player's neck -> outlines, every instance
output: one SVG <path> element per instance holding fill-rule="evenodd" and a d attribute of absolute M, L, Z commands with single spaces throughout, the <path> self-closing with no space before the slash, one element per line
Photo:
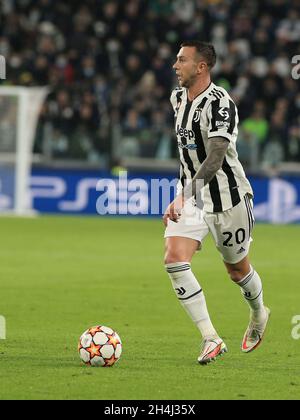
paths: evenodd
<path fill-rule="evenodd" d="M 197 97 L 207 90 L 211 83 L 211 79 L 212 78 L 208 77 L 207 78 L 199 80 L 192 86 L 187 89 L 188 100 L 191 101 L 192 101 Z"/>

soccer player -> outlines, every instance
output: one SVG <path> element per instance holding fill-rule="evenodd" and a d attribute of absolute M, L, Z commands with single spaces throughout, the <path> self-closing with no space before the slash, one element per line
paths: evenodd
<path fill-rule="evenodd" d="M 210 73 L 216 62 L 215 48 L 210 44 L 198 41 L 189 41 L 182 44 L 174 67 L 180 85 L 172 92 L 171 101 L 174 110 L 176 131 L 180 157 L 180 178 L 176 199 L 167 207 L 164 217 L 166 245 L 165 266 L 179 300 L 198 328 L 203 338 L 203 345 L 198 360 L 199 364 L 206 364 L 227 351 L 226 345 L 215 329 L 209 315 L 203 291 L 191 269 L 191 262 L 194 255 L 200 248 L 208 232 L 212 234 L 217 248 L 222 255 L 225 266 L 232 280 L 239 286 L 244 297 L 250 308 L 250 322 L 242 341 L 242 351 L 248 353 L 257 348 L 263 337 L 271 311 L 264 306 L 262 282 L 259 275 L 251 265 L 248 256 L 254 222 L 253 211 L 253 191 L 241 165 L 236 150 L 236 143 L 238 131 L 238 116 L 236 107 L 226 90 L 212 83 Z"/>

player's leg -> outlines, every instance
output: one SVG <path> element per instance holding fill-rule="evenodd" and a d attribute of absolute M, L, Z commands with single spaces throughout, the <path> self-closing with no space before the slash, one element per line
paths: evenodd
<path fill-rule="evenodd" d="M 263 301 L 263 289 L 262 282 L 257 272 L 253 268 L 250 264 L 249 257 L 245 256 L 240 262 L 233 264 L 228 263 L 224 261 L 226 267 L 232 281 L 238 285 L 241 289 L 242 293 L 250 308 L 252 315 L 253 319 L 258 320 L 265 317 L 265 309 Z"/>
<path fill-rule="evenodd" d="M 205 339 L 219 337 L 211 322 L 206 303 L 203 291 L 191 268 L 191 261 L 194 254 L 199 249 L 199 242 L 189 238 L 179 237 L 170 237 L 166 239 L 165 267 L 179 301 L 190 316 L 201 333 L 202 337 Z"/>
<path fill-rule="evenodd" d="M 267 325 L 270 313 L 270 310 L 264 306 L 263 297 L 263 287 L 261 279 L 259 275 L 250 264 L 249 258 L 247 255 L 243 260 L 235 264 L 231 264 L 224 262 L 231 279 L 241 288 L 242 295 L 243 295 L 250 308 L 250 323 L 247 329 L 242 342 L 242 351 L 247 353 L 256 349 L 261 342 Z"/>
<path fill-rule="evenodd" d="M 225 345 L 218 335 L 211 321 L 207 308 L 205 297 L 202 289 L 194 274 L 191 269 L 191 262 L 195 253 L 200 247 L 202 241 L 209 231 L 205 223 L 191 224 L 187 223 L 183 214 L 178 223 L 170 222 L 167 227 L 165 235 L 166 241 L 165 266 L 175 291 L 180 302 L 199 330 L 203 338 L 204 343 L 202 352 L 198 360 L 202 364 L 208 363 L 227 350 Z"/>
<path fill-rule="evenodd" d="M 232 280 L 239 286 L 244 297 L 250 308 L 250 324 L 245 335 L 246 336 L 254 325 L 260 332 L 258 337 L 245 345 L 245 336 L 242 345 L 243 351 L 248 352 L 254 350 L 261 341 L 262 335 L 265 329 L 269 315 L 269 310 L 264 306 L 263 299 L 263 291 L 262 282 L 258 274 L 251 265 L 248 256 L 250 245 L 252 240 L 251 235 L 254 223 L 254 219 L 252 211 L 252 203 L 248 196 L 246 196 L 238 205 L 231 209 L 216 216 L 209 216 L 206 221 L 214 237 L 218 249 L 222 255 L 227 270 Z"/>
<path fill-rule="evenodd" d="M 180 302 L 199 330 L 203 339 L 203 348 L 198 360 L 202 364 L 206 364 L 214 360 L 218 356 L 227 351 L 226 347 L 222 339 L 218 335 L 211 321 L 208 311 L 204 294 L 202 289 L 191 269 L 191 261 L 194 254 L 199 248 L 200 243 L 193 239 L 181 237 L 168 237 L 166 240 L 166 245 L 165 266 L 171 280 L 174 289 Z"/>

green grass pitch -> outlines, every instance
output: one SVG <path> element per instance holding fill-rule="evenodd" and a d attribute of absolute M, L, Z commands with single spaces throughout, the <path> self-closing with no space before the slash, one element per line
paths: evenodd
<path fill-rule="evenodd" d="M 0 264 L 0 314 L 5 316 L 7 324 L 7 340 L 0 340 L 0 399 L 122 399 L 126 400 L 157 399 L 163 400 L 218 399 L 300 399 L 300 341 L 292 338 L 292 316 L 300 315 L 299 280 L 300 267 L 299 248 L 300 226 L 256 226 L 251 254 L 251 261 L 264 280 L 265 300 L 272 310 L 271 320 L 263 345 L 250 355 L 243 355 L 240 350 L 240 343 L 248 321 L 248 310 L 237 287 L 231 283 L 211 239 L 206 241 L 203 251 L 194 258 L 193 268 L 205 292 L 212 320 L 228 345 L 229 353 L 212 365 L 202 367 L 196 363 L 200 345 L 199 334 L 177 300 L 163 266 L 163 226 L 161 220 L 64 217 L 43 217 L 34 219 L 0 218 L 1 241 Z M 123 356 L 113 368 L 92 368 L 81 365 L 77 351 L 77 341 L 82 332 L 95 324 L 109 325 L 120 334 L 123 342 Z"/>

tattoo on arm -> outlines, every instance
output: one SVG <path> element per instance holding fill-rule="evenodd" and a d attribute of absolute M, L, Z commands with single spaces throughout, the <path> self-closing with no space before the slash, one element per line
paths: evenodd
<path fill-rule="evenodd" d="M 228 148 L 229 142 L 227 139 L 221 137 L 217 137 L 209 140 L 207 157 L 195 175 L 192 181 L 189 185 L 184 188 L 183 193 L 185 200 L 189 198 L 196 195 L 197 191 L 197 181 L 202 180 L 201 188 L 207 184 L 211 181 L 218 171 L 222 166 Z"/>

